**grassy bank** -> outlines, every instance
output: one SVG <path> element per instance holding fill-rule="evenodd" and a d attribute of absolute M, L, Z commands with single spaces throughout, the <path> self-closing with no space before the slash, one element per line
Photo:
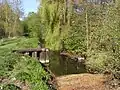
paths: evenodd
<path fill-rule="evenodd" d="M 48 76 L 47 74 L 37 60 L 28 56 L 24 56 L 10 52 L 14 49 L 27 48 L 32 48 L 37 47 L 38 38 L 26 38 L 22 37 L 24 38 L 5 39 L 0 40 L 0 80 L 1 78 L 0 88 L 4 90 L 20 90 L 16 88 L 20 87 L 18 88 L 24 88 L 20 85 L 23 85 L 25 89 L 26 87 L 27 89 L 28 90 L 48 90 L 48 88 L 46 84 L 46 81 L 43 81 L 42 78 L 44 77 L 48 78 Z"/>

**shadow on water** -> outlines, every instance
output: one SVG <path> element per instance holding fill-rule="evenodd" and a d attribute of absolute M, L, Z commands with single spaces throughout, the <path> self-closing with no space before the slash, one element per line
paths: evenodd
<path fill-rule="evenodd" d="M 57 76 L 68 75 L 69 74 L 73 74 L 86 73 L 86 69 L 84 64 L 78 62 L 69 58 L 70 57 L 60 56 L 60 53 L 57 51 L 51 51 L 49 55 L 50 61 L 49 67 L 52 72 Z"/>

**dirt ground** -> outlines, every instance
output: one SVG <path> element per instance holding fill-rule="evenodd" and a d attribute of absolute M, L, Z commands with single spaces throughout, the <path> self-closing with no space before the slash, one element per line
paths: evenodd
<path fill-rule="evenodd" d="M 111 90 L 109 89 L 105 86 L 105 84 L 106 80 L 104 75 L 98 74 L 76 74 L 74 75 L 70 75 L 58 77 L 56 79 L 58 86 L 58 90 Z"/>
<path fill-rule="evenodd" d="M 28 82 L 22 82 L 18 80 L 17 81 L 14 77 L 11 83 L 11 80 L 10 80 L 6 78 L 0 78 L 0 84 L 6 84 L 4 85 L 8 84 L 12 84 L 18 87 L 20 87 L 21 90 L 30 90 L 30 87 Z M 1 90 L 1 89 L 0 88 L 0 90 Z"/>

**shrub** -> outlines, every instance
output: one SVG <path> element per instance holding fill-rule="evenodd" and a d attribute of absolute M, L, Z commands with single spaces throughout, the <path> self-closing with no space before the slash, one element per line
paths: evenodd
<path fill-rule="evenodd" d="M 17 89 L 13 89 L 14 87 L 14 86 L 10 84 L 15 80 L 12 79 L 18 80 L 22 82 L 27 82 L 31 85 L 29 85 L 31 89 L 32 90 L 48 90 L 48 86 L 46 84 L 47 80 L 49 77 L 48 75 L 44 70 L 40 64 L 37 60 L 28 56 L 23 56 L 18 54 L 12 53 L 12 50 L 22 48 L 32 48 L 37 47 L 37 40 L 39 39 L 35 38 L 26 38 L 22 37 L 24 38 L 12 39 L 13 40 L 9 39 L 10 40 L 5 39 L 1 41 L 0 42 L 0 76 L 6 78 L 8 78 L 10 81 L 9 85 L 5 87 L 4 83 L 1 83 L 0 86 L 3 86 L 4 90 L 19 90 Z M 46 80 L 44 81 L 43 82 L 42 77 L 46 77 Z"/>

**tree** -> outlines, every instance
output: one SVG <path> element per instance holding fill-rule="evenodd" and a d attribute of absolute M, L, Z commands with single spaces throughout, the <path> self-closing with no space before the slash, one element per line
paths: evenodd
<path fill-rule="evenodd" d="M 26 18 L 25 18 L 23 22 L 24 24 L 24 33 L 28 33 L 30 37 L 42 37 L 40 36 L 41 34 L 41 25 L 40 27 L 41 23 L 40 18 L 38 14 L 33 12 L 30 12 Z"/>
<path fill-rule="evenodd" d="M 62 48 L 61 45 L 62 47 L 61 43 L 63 42 L 63 38 L 66 38 L 67 34 L 68 36 L 68 32 L 70 29 L 70 22 L 71 24 L 70 20 L 72 9 L 72 3 L 74 3 L 70 0 L 69 1 L 67 0 L 61 0 L 55 1 L 57 0 L 52 1 L 46 0 L 42 0 L 41 6 L 39 10 L 40 15 L 43 26 L 45 27 L 43 31 L 44 31 L 44 37 L 46 42 L 46 46 L 50 48 L 55 49 L 57 50 Z"/>
<path fill-rule="evenodd" d="M 0 16 L 1 26 L 0 26 L 5 34 L 6 37 L 14 37 L 12 36 L 20 35 L 22 32 L 22 28 L 21 27 L 19 17 L 20 19 L 20 8 L 19 7 L 20 3 L 19 2 L 21 1 L 17 1 L 13 0 L 15 1 L 3 0 L 2 1 L 0 4 L 1 6 L 0 11 L 3 13 L 0 13 Z"/>
<path fill-rule="evenodd" d="M 90 44 L 89 48 L 88 57 L 86 62 L 87 66 L 91 68 L 94 71 L 103 72 L 107 70 L 111 71 L 113 73 L 119 72 L 119 64 L 120 66 L 119 57 L 119 39 L 120 36 L 119 31 L 120 33 L 119 24 L 120 20 L 119 19 L 119 9 L 120 9 L 119 5 L 119 1 L 118 0 L 117 4 L 111 3 L 113 4 L 106 4 L 100 5 L 100 7 L 95 8 L 91 10 L 90 9 L 89 16 L 89 40 Z M 111 22 L 112 21 L 114 22 Z"/>

